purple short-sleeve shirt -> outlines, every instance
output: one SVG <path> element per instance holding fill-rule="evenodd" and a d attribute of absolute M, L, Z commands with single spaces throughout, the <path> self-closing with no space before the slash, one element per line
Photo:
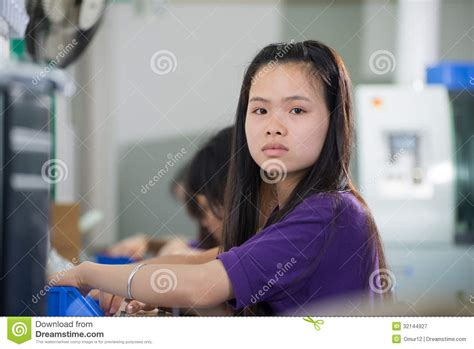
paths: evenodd
<path fill-rule="evenodd" d="M 235 299 L 228 302 L 236 309 L 262 302 L 266 303 L 275 314 L 283 313 L 287 314 L 294 310 L 295 314 L 305 313 L 305 309 L 315 302 L 325 298 L 353 292 L 367 291 L 369 276 L 375 268 L 375 246 L 369 234 L 366 212 L 351 192 L 340 192 L 331 194 L 316 194 L 307 198 L 302 202 L 281 221 L 267 227 L 242 244 L 216 256 L 223 264 L 232 285 Z M 337 208 L 335 202 L 336 196 L 338 200 Z"/>

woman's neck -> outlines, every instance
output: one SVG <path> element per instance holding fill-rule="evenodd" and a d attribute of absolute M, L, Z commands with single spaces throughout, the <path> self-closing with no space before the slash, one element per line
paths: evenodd
<path fill-rule="evenodd" d="M 280 209 L 286 204 L 291 194 L 303 177 L 306 171 L 295 172 L 287 175 L 287 177 L 282 181 L 276 183 L 276 192 L 278 201 L 278 205 Z"/>

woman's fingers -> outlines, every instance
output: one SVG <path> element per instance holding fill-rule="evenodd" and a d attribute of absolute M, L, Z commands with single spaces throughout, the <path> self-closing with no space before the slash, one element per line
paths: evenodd
<path fill-rule="evenodd" d="M 99 300 L 99 297 L 100 291 L 96 289 L 94 289 L 90 291 L 89 294 L 94 300 Z"/>
<path fill-rule="evenodd" d="M 140 302 L 133 300 L 131 300 L 127 305 L 125 308 L 125 311 L 130 314 L 133 314 L 139 311 L 141 307 Z"/>
<path fill-rule="evenodd" d="M 129 247 L 125 245 L 118 245 L 114 247 L 113 247 L 108 250 L 108 254 L 109 254 L 113 256 L 129 256 L 130 252 L 131 252 Z"/>
<path fill-rule="evenodd" d="M 121 304 L 124 300 L 124 298 L 119 296 L 118 296 L 115 295 L 112 300 L 110 308 L 110 314 L 115 314 L 119 309 Z"/>
<path fill-rule="evenodd" d="M 100 307 L 104 313 L 106 315 L 110 315 L 110 310 L 111 304 L 113 297 L 113 295 L 102 291 L 100 291 L 99 296 L 99 301 Z"/>
<path fill-rule="evenodd" d="M 138 312 L 139 311 L 149 311 L 155 309 L 156 307 L 152 305 L 145 304 L 141 302 L 135 300 L 131 300 L 127 305 L 125 309 L 125 311 L 129 314 L 133 314 Z"/>
<path fill-rule="evenodd" d="M 115 295 L 101 291 L 98 291 L 98 296 L 100 307 L 106 316 L 107 315 L 114 315 L 119 309 L 121 304 L 124 299 L 123 297 Z"/>
<path fill-rule="evenodd" d="M 132 258 L 139 259 L 143 258 L 145 254 L 147 249 L 148 241 L 147 237 L 143 234 L 137 234 L 122 241 L 108 249 L 108 253 L 113 256 L 128 256 Z"/>

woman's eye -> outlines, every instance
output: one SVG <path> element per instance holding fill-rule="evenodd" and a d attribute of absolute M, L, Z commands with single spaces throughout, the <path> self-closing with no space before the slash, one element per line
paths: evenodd
<path fill-rule="evenodd" d="M 263 108 L 258 108 L 256 109 L 255 109 L 254 113 L 259 114 L 257 115 L 261 115 L 266 114 L 266 110 Z"/>
<path fill-rule="evenodd" d="M 305 111 L 303 109 L 299 108 L 293 108 L 290 112 L 290 113 L 295 114 L 301 114 Z"/>

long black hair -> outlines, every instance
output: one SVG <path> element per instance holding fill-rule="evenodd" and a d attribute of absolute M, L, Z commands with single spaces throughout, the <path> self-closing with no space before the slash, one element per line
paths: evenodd
<path fill-rule="evenodd" d="M 320 42 L 312 40 L 301 42 L 295 42 L 272 44 L 263 48 L 252 61 L 245 73 L 238 101 L 232 155 L 226 193 L 224 228 L 224 251 L 240 245 L 257 233 L 261 196 L 262 180 L 259 167 L 252 157 L 248 148 L 245 127 L 250 89 L 253 81 L 262 70 L 275 64 L 300 63 L 309 71 L 309 78 L 322 85 L 326 105 L 329 112 L 329 125 L 326 137 L 320 154 L 313 166 L 309 168 L 290 195 L 285 205 L 269 217 L 266 226 L 280 221 L 306 198 L 316 193 L 326 193 L 335 198 L 335 209 L 338 209 L 340 199 L 338 191 L 351 191 L 365 209 L 370 233 L 369 241 L 375 243 L 378 256 L 374 256 L 372 262 L 378 257 L 380 269 L 386 267 L 384 254 L 378 231 L 371 213 L 364 200 L 353 184 L 350 177 L 349 166 L 353 144 L 353 116 L 350 78 L 342 59 L 334 50 Z M 264 304 L 258 304 L 247 309 L 252 311 L 246 313 L 261 315 L 269 313 Z"/>
<path fill-rule="evenodd" d="M 197 201 L 197 195 L 201 195 L 205 196 L 214 215 L 219 218 L 223 219 L 222 212 L 224 205 L 224 200 L 225 190 L 231 154 L 233 126 L 223 129 L 205 143 L 194 156 L 186 169 L 186 175 L 184 181 L 184 187 L 189 198 L 187 202 L 187 208 L 189 213 L 195 218 L 200 219 L 204 213 Z M 199 248 L 206 249 L 217 246 L 218 242 L 211 233 L 207 231 L 204 227 L 201 227 L 199 242 Z"/>

